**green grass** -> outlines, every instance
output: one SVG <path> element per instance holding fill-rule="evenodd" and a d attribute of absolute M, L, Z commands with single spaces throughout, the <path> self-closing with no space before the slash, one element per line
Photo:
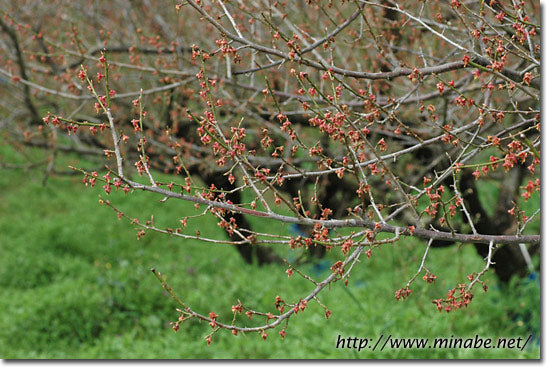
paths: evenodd
<path fill-rule="evenodd" d="M 196 321 L 186 322 L 175 335 L 168 322 L 177 319 L 176 306 L 149 270 L 154 267 L 162 272 L 178 295 L 200 313 L 215 311 L 225 323 L 232 318 L 231 308 L 238 300 L 260 311 L 274 311 L 275 295 L 293 302 L 307 294 L 313 286 L 295 274 L 288 279 L 283 265 L 255 266 L 245 264 L 233 247 L 208 244 L 151 233 L 137 241 L 135 227 L 123 218 L 120 222 L 110 208 L 99 205 L 98 194 L 104 194 L 100 186 L 90 189 L 81 185 L 81 177 L 52 177 L 43 188 L 41 168 L 29 170 L 0 170 L 0 358 L 108 358 L 315 358 L 396 358 L 540 358 L 540 289 L 536 281 L 516 281 L 509 286 L 500 286 L 492 273 L 484 276 L 490 290 L 484 295 L 477 287 L 474 299 L 468 309 L 447 314 L 438 312 L 430 301 L 441 297 L 458 282 L 466 282 L 466 275 L 482 269 L 484 263 L 471 245 L 430 250 L 427 266 L 439 277 L 434 285 L 427 285 L 419 278 L 412 287 L 413 293 L 405 302 L 395 301 L 394 294 L 416 271 L 424 250 L 424 244 L 406 237 L 396 244 L 376 249 L 369 260 L 365 258 L 357 265 L 346 287 L 338 282 L 319 296 L 333 313 L 329 320 L 325 320 L 323 308 L 314 303 L 291 319 L 284 341 L 274 330 L 265 342 L 258 334 L 233 336 L 229 331 L 217 331 L 212 345 L 207 346 L 204 338 L 211 330 L 208 324 Z M 513 349 L 491 350 L 459 349 L 421 350 L 390 349 L 380 352 L 335 349 L 337 335 L 364 337 L 376 340 L 381 334 L 396 337 L 450 337 L 527 338 L 531 333 L 534 338 L 523 352 Z M 108 196 L 112 203 L 126 213 L 143 221 L 153 214 L 157 225 L 179 227 L 179 219 L 196 212 L 191 204 L 171 200 L 161 204 L 160 197 L 147 193 L 123 194 L 119 192 Z M 199 229 L 202 235 L 225 236 L 214 218 L 206 217 L 191 221 L 190 232 Z M 326 261 L 302 266 L 314 279 L 326 278 L 332 263 L 341 257 L 333 252 Z M 21 156 L 0 142 L 0 155 L 5 161 L 18 162 Z M 71 157 L 59 155 L 59 168 L 69 161 L 88 166 Z M 263 229 L 283 226 L 255 221 L 254 226 Z M 30 153 L 31 159 L 40 159 L 41 152 Z M 289 254 L 280 247 L 278 253 Z"/>

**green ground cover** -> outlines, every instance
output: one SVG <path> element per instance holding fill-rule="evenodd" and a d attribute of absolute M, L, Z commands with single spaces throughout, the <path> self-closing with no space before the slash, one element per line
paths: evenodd
<path fill-rule="evenodd" d="M 232 317 L 231 308 L 239 300 L 256 309 L 273 311 L 275 295 L 279 295 L 287 301 L 296 301 L 310 290 L 312 284 L 295 275 L 288 279 L 283 265 L 254 266 L 245 264 L 234 248 L 178 239 L 161 234 L 150 233 L 137 241 L 135 227 L 123 218 L 120 222 L 112 210 L 98 202 L 101 186 L 91 189 L 81 186 L 81 176 L 51 177 L 43 187 L 43 169 L 0 169 L 0 358 L 197 358 L 361 358 L 434 358 L 538 358 L 540 354 L 540 295 L 539 278 L 513 281 L 510 285 L 500 285 L 490 272 L 485 278 L 490 290 L 484 295 L 479 288 L 469 308 L 449 314 L 437 312 L 430 300 L 444 296 L 447 290 L 471 273 L 482 269 L 483 261 L 470 245 L 431 250 L 427 265 L 439 277 L 434 285 L 427 285 L 420 279 L 413 286 L 413 294 L 405 302 L 395 301 L 394 294 L 416 271 L 424 250 L 424 243 L 405 237 L 397 244 L 376 249 L 368 261 L 365 257 L 354 271 L 347 287 L 338 282 L 319 296 L 333 313 L 329 320 L 325 320 L 323 308 L 314 303 L 291 320 L 284 340 L 273 330 L 266 341 L 256 334 L 234 336 L 224 330 L 215 334 L 213 344 L 208 347 L 204 338 L 210 331 L 208 324 L 194 321 L 183 325 L 175 334 L 168 323 L 177 318 L 176 306 L 149 270 L 154 267 L 162 272 L 178 294 L 200 313 L 216 312 L 225 322 Z M 335 349 L 337 335 L 377 339 L 381 334 L 405 338 L 463 337 L 512 338 L 533 336 L 524 351 L 513 349 L 387 349 L 382 352 Z M 143 193 L 124 196 L 121 191 L 108 196 L 113 204 L 132 216 L 154 216 L 158 224 L 177 227 L 181 218 L 194 212 L 192 205 L 179 202 L 160 203 L 157 196 Z M 326 278 L 330 265 L 341 256 L 333 252 L 324 260 L 306 264 L 300 267 L 316 279 Z M 190 226 L 202 233 L 223 236 L 214 218 L 200 218 Z M 0 155 L 4 161 L 21 162 L 21 155 L 0 141 Z M 60 167 L 68 161 L 87 167 L 88 163 L 59 154 Z M 254 221 L 254 227 L 284 227 Z M 40 160 L 41 152 L 31 152 L 31 160 Z M 279 253 L 290 256 L 280 248 Z"/>

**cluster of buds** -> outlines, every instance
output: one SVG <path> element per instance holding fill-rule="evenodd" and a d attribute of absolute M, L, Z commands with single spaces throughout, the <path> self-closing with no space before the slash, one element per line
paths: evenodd
<path fill-rule="evenodd" d="M 474 296 L 465 284 L 458 284 L 458 286 L 453 288 L 449 290 L 445 298 L 440 299 L 436 299 L 432 301 L 436 306 L 437 310 L 440 311 L 444 310 L 448 313 L 452 311 L 457 310 L 461 308 L 466 308 L 472 300 Z M 483 286 L 483 290 L 486 291 L 487 287 L 484 282 L 480 282 Z M 474 280 L 474 274 L 468 276 L 469 280 Z"/>

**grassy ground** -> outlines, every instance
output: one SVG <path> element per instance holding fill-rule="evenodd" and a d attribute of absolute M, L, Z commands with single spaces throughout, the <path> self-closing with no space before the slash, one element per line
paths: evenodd
<path fill-rule="evenodd" d="M 51 177 L 43 187 L 41 169 L 0 171 L 0 358 L 11 358 L 348 358 L 538 358 L 540 354 L 540 290 L 538 279 L 518 281 L 518 285 L 500 286 L 490 272 L 485 278 L 490 290 L 485 294 L 478 290 L 470 308 L 449 314 L 437 312 L 430 300 L 444 296 L 447 290 L 473 272 L 482 269 L 483 262 L 470 245 L 431 250 L 427 266 L 439 276 L 434 286 L 419 280 L 413 287 L 413 295 L 404 302 L 396 302 L 393 295 L 415 273 L 425 246 L 410 238 L 374 251 L 371 260 L 364 259 L 355 270 L 347 287 L 338 283 L 320 297 L 333 313 L 327 322 L 322 308 L 314 303 L 291 320 L 284 340 L 273 330 L 266 341 L 256 334 L 234 336 L 224 330 L 215 334 L 213 345 L 207 346 L 204 338 L 211 330 L 207 324 L 194 321 L 186 324 L 175 334 L 168 323 L 177 318 L 175 305 L 149 270 L 154 267 L 164 273 L 179 295 L 201 313 L 215 312 L 225 319 L 231 319 L 231 308 L 238 300 L 257 309 L 273 311 L 276 294 L 289 301 L 296 301 L 311 289 L 311 284 L 295 275 L 288 279 L 283 264 L 258 267 L 245 264 L 233 248 L 171 238 L 161 234 L 150 234 L 137 241 L 135 228 L 126 219 L 118 220 L 114 212 L 98 203 L 99 186 L 92 190 L 81 185 L 81 177 Z M 525 349 L 387 349 L 383 351 L 335 349 L 338 335 L 377 339 L 383 334 L 396 338 L 479 337 L 496 339 L 534 336 Z M 181 218 L 195 211 L 191 205 L 172 201 L 162 204 L 156 195 L 130 193 L 126 199 L 121 192 L 109 196 L 112 203 L 133 216 L 154 214 L 157 224 L 177 227 Z M 327 277 L 330 265 L 340 256 L 332 253 L 327 259 L 301 267 L 317 279 Z M 204 234 L 222 235 L 213 218 L 205 218 L 192 225 Z M 0 156 L 7 161 L 18 161 L 22 157 L 0 142 Z M 30 157 L 37 160 L 41 154 L 37 151 Z M 60 157 L 61 163 L 73 158 Z M 272 226 L 256 222 L 255 226 Z"/>

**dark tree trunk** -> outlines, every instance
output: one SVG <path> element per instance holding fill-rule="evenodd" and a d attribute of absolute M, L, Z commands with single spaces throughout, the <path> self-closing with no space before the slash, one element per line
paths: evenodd
<path fill-rule="evenodd" d="M 478 192 L 475 185 L 475 180 L 471 170 L 465 170 L 462 175 L 459 187 L 469 212 L 475 219 L 475 227 L 479 233 L 495 235 L 502 234 L 515 234 L 516 230 L 516 219 L 507 212 L 513 207 L 513 202 L 519 198 L 519 189 L 521 185 L 523 177 L 523 168 L 515 167 L 508 174 L 501 183 L 498 200 L 495 212 L 492 216 L 488 215 L 482 206 Z M 526 262 L 519 245 L 515 244 L 509 244 L 505 245 L 494 245 L 499 248 L 493 253 L 492 259 L 495 264 L 492 265 L 499 279 L 504 282 L 508 281 L 515 275 L 525 276 L 528 271 Z M 481 257 L 486 257 L 488 254 L 488 244 L 475 244 L 476 250 Z M 528 250 L 532 253 L 538 252 L 539 247 L 535 245 Z"/>
<path fill-rule="evenodd" d="M 245 262 L 250 264 L 255 261 L 260 265 L 268 263 L 280 262 L 284 261 L 269 247 L 260 245 L 242 244 L 240 245 L 235 245 Z M 203 171 L 198 173 L 201 177 L 207 186 L 214 184 L 217 188 L 226 191 L 230 191 L 236 188 L 235 183 L 231 184 L 221 172 L 207 172 Z M 235 213 L 231 216 L 234 218 L 238 228 L 251 230 L 251 226 L 245 216 L 240 213 Z M 228 194 L 227 198 L 236 204 L 241 203 L 241 195 L 239 191 Z M 235 242 L 243 239 L 238 235 L 233 233 L 231 237 Z M 250 236 L 242 231 L 239 232 L 246 236 Z"/>

